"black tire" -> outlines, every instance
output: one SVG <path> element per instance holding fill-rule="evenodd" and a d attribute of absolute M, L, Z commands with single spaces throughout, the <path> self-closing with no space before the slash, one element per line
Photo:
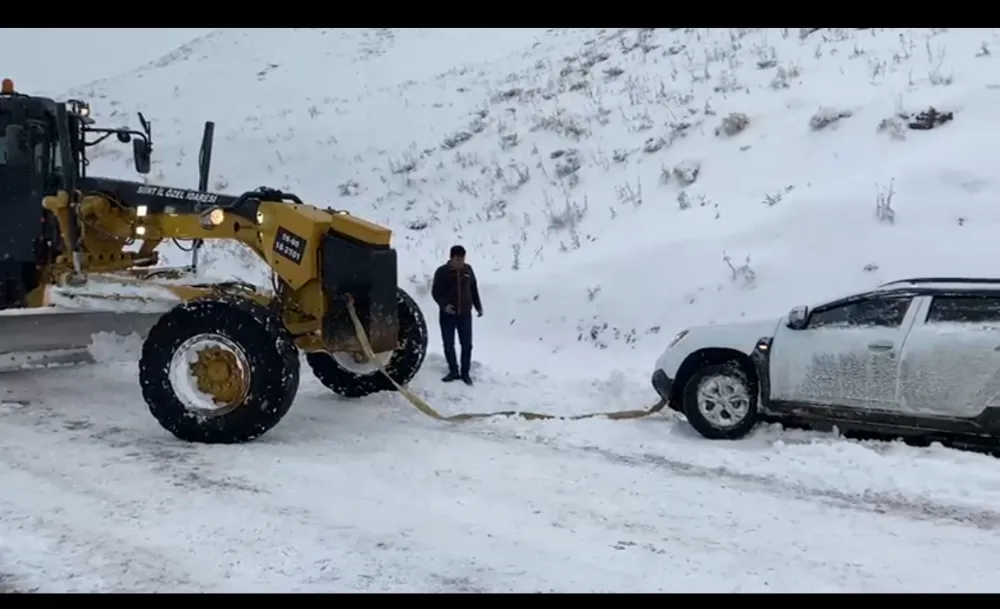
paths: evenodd
<path fill-rule="evenodd" d="M 684 387 L 682 402 L 683 412 L 693 428 L 706 438 L 716 440 L 734 440 L 746 436 L 758 421 L 758 406 L 757 385 L 747 374 L 735 360 L 721 364 L 707 366 L 695 372 Z M 719 412 L 730 413 L 729 420 L 734 421 L 731 425 L 722 425 L 713 421 L 699 408 L 698 397 L 699 390 L 706 384 L 714 381 L 733 384 L 743 390 L 749 398 L 745 414 L 737 410 L 737 414 L 742 414 L 742 419 L 736 420 L 732 415 L 732 410 L 724 408 Z M 710 413 L 715 411 L 706 404 L 706 411 Z M 713 408 L 720 408 L 717 403 Z"/>
<path fill-rule="evenodd" d="M 399 343 L 385 367 L 386 372 L 401 386 L 406 386 L 418 372 L 426 356 L 428 345 L 428 331 L 425 317 L 417 304 L 403 289 L 397 288 L 397 294 L 399 329 Z M 394 386 L 378 369 L 363 375 L 346 369 L 339 365 L 332 355 L 324 352 L 314 352 L 306 354 L 306 361 L 322 384 L 339 395 L 350 398 L 359 398 L 379 392 L 396 390 Z"/>
<path fill-rule="evenodd" d="M 300 363 L 296 346 L 277 315 L 253 301 L 237 297 L 188 301 L 166 313 L 151 329 L 144 343 L 139 364 L 139 378 L 143 396 L 152 414 L 163 427 L 180 439 L 191 442 L 232 444 L 253 440 L 274 427 L 290 409 L 298 389 Z M 249 365 L 249 389 L 243 401 L 232 410 L 218 415 L 206 415 L 187 407 L 178 396 L 170 377 L 171 362 L 175 353 L 187 340 L 200 335 L 216 335 L 224 338 L 240 348 Z"/>

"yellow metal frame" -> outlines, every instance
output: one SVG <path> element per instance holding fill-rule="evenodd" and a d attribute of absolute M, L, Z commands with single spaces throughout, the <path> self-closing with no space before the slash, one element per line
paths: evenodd
<path fill-rule="evenodd" d="M 82 241 L 82 268 L 85 273 L 119 274 L 144 283 L 156 283 L 184 301 L 209 296 L 225 290 L 223 286 L 194 286 L 144 279 L 143 269 L 158 264 L 157 247 L 166 239 L 195 240 L 231 240 L 245 245 L 267 264 L 281 282 L 280 307 L 285 325 L 303 351 L 360 350 L 360 345 L 323 345 L 321 338 L 321 323 L 328 310 L 320 272 L 320 247 L 323 237 L 331 230 L 364 243 L 388 246 L 391 240 L 391 230 L 345 213 L 324 210 L 312 205 L 270 201 L 260 201 L 256 222 L 217 207 L 202 213 L 155 213 L 142 216 L 136 206 L 126 206 L 102 194 L 83 194 L 77 208 L 78 232 Z M 42 269 L 39 288 L 28 295 L 28 306 L 45 306 L 45 286 L 62 284 L 73 273 L 70 201 L 69 193 L 62 191 L 43 199 L 42 206 L 56 217 L 63 241 L 63 252 L 52 265 Z M 299 264 L 276 253 L 274 247 L 279 226 L 305 240 L 305 255 Z M 273 305 L 278 295 L 267 292 L 253 292 L 244 295 L 265 305 Z M 135 242 L 141 242 L 137 251 L 124 250 Z"/>

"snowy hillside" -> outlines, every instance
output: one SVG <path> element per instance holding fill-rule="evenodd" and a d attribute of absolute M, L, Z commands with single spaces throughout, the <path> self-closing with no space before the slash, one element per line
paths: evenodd
<path fill-rule="evenodd" d="M 429 277 L 453 243 L 464 243 L 480 278 L 487 316 L 476 322 L 476 388 L 445 386 L 438 339 L 412 389 L 446 412 L 509 408 L 571 413 L 637 407 L 653 400 L 648 371 L 671 335 L 690 325 L 781 314 L 791 307 L 909 275 L 996 274 L 991 245 L 1000 223 L 994 165 L 1000 146 L 990 127 L 1000 103 L 1000 38 L 992 29 L 716 29 L 299 30 L 274 46 L 253 31 L 220 29 L 121 75 L 67 88 L 67 95 L 91 100 L 98 122 L 134 125 L 137 109 L 154 121 L 154 184 L 194 187 L 201 125 L 217 122 L 212 189 L 234 193 L 265 185 L 294 191 L 309 202 L 341 208 L 394 228 L 404 282 L 434 317 L 427 293 Z M 1000 590 L 988 573 L 1000 559 L 1000 472 L 994 459 L 950 450 L 843 440 L 831 435 L 762 428 L 743 443 L 711 443 L 698 438 L 681 419 L 566 422 L 492 421 L 454 427 L 422 419 L 397 395 L 338 401 L 308 376 L 289 417 L 257 443 L 238 447 L 188 446 L 166 437 L 142 406 L 130 350 L 111 363 L 62 373 L 32 372 L 0 381 L 0 484 L 29 490 L 1 499 L 0 523 L 0 591 L 7 570 L 16 587 L 67 590 L 183 590 L 930 591 Z M 215 246 L 207 255 L 209 273 L 262 280 L 261 268 L 229 246 Z M 91 172 L 133 178 L 129 148 L 112 143 L 100 147 Z M 952 119 L 927 125 L 919 115 L 932 107 Z M 74 451 L 72 458 L 52 458 L 63 443 Z"/>
<path fill-rule="evenodd" d="M 191 184 L 202 121 L 216 120 L 220 131 L 214 187 L 237 191 L 263 184 L 294 190 L 311 200 L 349 209 L 396 227 L 406 275 L 421 285 L 452 242 L 465 243 L 484 272 L 492 317 L 508 336 L 542 340 L 553 350 L 579 341 L 614 349 L 659 345 L 658 331 L 668 335 L 689 324 L 779 312 L 795 305 L 907 274 L 992 272 L 984 253 L 999 213 L 990 206 L 994 137 L 986 125 L 1000 96 L 990 51 L 993 31 L 899 30 L 654 30 L 300 31 L 278 50 L 262 45 L 252 33 L 226 30 L 207 36 L 136 72 L 73 91 L 95 100 L 97 115 L 112 122 L 130 120 L 138 108 L 157 120 L 156 182 Z M 931 106 L 957 115 L 941 131 L 911 131 L 899 115 L 925 111 Z M 879 220 L 876 201 L 892 192 L 893 221 Z M 113 149 L 123 161 L 109 170 L 128 175 L 126 149 Z"/>

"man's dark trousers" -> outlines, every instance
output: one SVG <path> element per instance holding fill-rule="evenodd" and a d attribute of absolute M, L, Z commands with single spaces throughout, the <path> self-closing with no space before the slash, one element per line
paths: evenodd
<path fill-rule="evenodd" d="M 443 347 L 450 374 L 465 377 L 470 374 L 472 346 L 472 313 L 468 313 L 452 315 L 442 310 L 439 315 L 439 321 L 442 335 Z M 461 349 L 461 368 L 459 368 L 454 345 L 456 332 L 458 334 L 458 338 Z"/>

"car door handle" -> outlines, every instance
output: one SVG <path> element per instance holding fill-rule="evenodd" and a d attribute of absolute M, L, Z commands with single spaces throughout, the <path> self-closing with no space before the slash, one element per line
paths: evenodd
<path fill-rule="evenodd" d="M 891 341 L 876 341 L 868 344 L 868 349 L 875 351 L 887 351 L 892 349 L 894 345 Z"/>

